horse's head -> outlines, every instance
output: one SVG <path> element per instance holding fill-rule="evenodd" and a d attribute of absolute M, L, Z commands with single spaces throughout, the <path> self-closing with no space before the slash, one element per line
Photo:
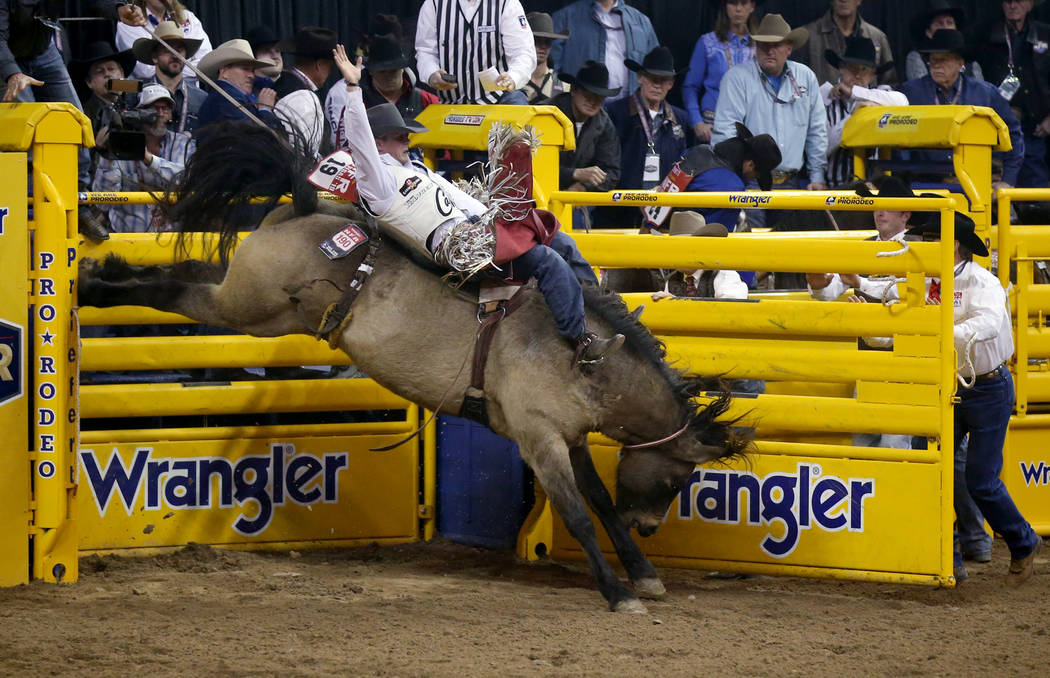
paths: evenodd
<path fill-rule="evenodd" d="M 620 460 L 617 472 L 616 504 L 618 513 L 628 527 L 635 527 L 641 536 L 648 537 L 655 533 L 674 499 L 685 485 L 697 465 L 713 459 L 726 456 L 727 448 L 701 444 L 693 440 L 675 440 L 673 444 L 645 449 L 626 451 Z"/>

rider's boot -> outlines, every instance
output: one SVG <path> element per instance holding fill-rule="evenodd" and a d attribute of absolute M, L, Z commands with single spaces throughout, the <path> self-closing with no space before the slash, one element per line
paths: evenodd
<path fill-rule="evenodd" d="M 582 368 L 597 366 L 604 362 L 606 356 L 620 349 L 625 341 L 624 334 L 615 334 L 607 339 L 602 339 L 592 332 L 586 332 L 577 339 L 575 354 L 575 363 Z"/>

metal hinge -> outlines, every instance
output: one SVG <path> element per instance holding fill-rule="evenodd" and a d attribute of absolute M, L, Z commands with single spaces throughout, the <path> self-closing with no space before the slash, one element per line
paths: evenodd
<path fill-rule="evenodd" d="M 433 518 L 434 512 L 434 508 L 432 505 L 420 504 L 418 507 L 418 517 L 422 519 L 429 519 Z"/>

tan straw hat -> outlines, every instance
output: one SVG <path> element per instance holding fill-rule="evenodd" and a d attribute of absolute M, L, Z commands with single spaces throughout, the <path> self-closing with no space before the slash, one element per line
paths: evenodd
<path fill-rule="evenodd" d="M 694 236 L 727 237 L 729 231 L 724 225 L 716 223 L 708 224 L 702 215 L 694 211 L 677 211 L 671 215 L 668 233 L 672 236 Z"/>
<path fill-rule="evenodd" d="M 152 57 L 155 48 L 161 44 L 155 38 L 160 38 L 167 42 L 180 41 L 184 44 L 186 51 L 186 58 L 192 57 L 198 50 L 203 41 L 199 39 L 191 39 L 186 37 L 181 29 L 173 21 L 165 21 L 158 24 L 153 33 L 154 38 L 140 38 L 135 41 L 132 47 L 132 52 L 138 61 L 147 64 L 153 64 Z"/>
<path fill-rule="evenodd" d="M 241 39 L 234 39 L 224 43 L 204 56 L 199 62 L 198 67 L 205 75 L 214 80 L 218 78 L 218 73 L 221 68 L 229 65 L 241 63 L 253 68 L 270 67 L 276 65 L 268 60 L 259 60 L 255 58 L 248 41 Z"/>
<path fill-rule="evenodd" d="M 767 14 L 762 19 L 760 23 L 751 35 L 751 39 L 756 42 L 765 42 L 770 43 L 789 42 L 795 49 L 808 42 L 809 34 L 808 29 L 802 28 L 792 29 L 780 14 Z"/>

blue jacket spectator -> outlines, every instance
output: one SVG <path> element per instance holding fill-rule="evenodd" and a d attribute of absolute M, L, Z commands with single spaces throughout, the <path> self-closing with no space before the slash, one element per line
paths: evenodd
<path fill-rule="evenodd" d="M 199 69 L 238 103 L 269 126 L 284 131 L 273 110 L 277 98 L 270 80 L 260 91 L 258 98 L 252 92 L 257 79 L 254 73 L 256 68 L 272 66 L 272 62 L 256 60 L 248 43 L 244 40 L 237 39 L 226 42 L 205 56 L 200 63 Z M 247 118 L 246 113 L 217 91 L 211 91 L 200 108 L 195 136 L 199 136 L 203 128 L 212 123 L 224 120 L 238 120 Z"/>
<path fill-rule="evenodd" d="M 965 63 L 965 41 L 960 31 L 940 30 L 919 50 L 929 55 L 929 74 L 921 78 L 907 81 L 899 90 L 906 95 L 911 105 L 926 105 L 949 104 L 983 106 L 992 108 L 1008 126 L 1013 148 L 1002 156 L 1003 170 L 1002 182 L 1011 186 L 1017 186 L 1018 175 L 1024 159 L 1025 146 L 1020 123 L 1009 104 L 994 85 L 959 74 Z M 929 151 L 912 154 L 912 158 L 917 158 L 932 162 L 946 162 L 947 174 L 951 173 L 951 158 L 948 152 Z"/>
<path fill-rule="evenodd" d="M 651 189 L 661 182 L 687 147 L 687 135 L 683 125 L 686 119 L 685 111 L 666 102 L 666 97 L 679 73 L 675 71 L 673 57 L 669 49 L 661 46 L 650 52 L 640 64 L 630 59 L 626 60 L 628 69 L 638 74 L 640 86 L 631 96 L 607 104 L 606 109 L 616 129 L 621 149 L 621 169 L 619 187 L 633 189 Z M 646 171 L 647 158 L 651 155 L 659 156 L 658 164 Z"/>
<path fill-rule="evenodd" d="M 637 78 L 624 67 L 624 60 L 628 58 L 638 61 L 658 45 L 657 37 L 648 17 L 640 11 L 625 4 L 623 0 L 579 0 L 553 13 L 554 32 L 560 33 L 571 32 L 571 40 L 555 41 L 550 52 L 556 68 L 562 72 L 577 73 L 584 63 L 591 60 L 605 63 L 610 72 L 609 87 L 620 88 L 622 96 L 634 91 L 637 86 Z"/>
<path fill-rule="evenodd" d="M 754 20 L 753 10 L 756 4 L 751 0 L 715 0 L 720 6 L 714 31 L 702 35 L 696 43 L 682 88 L 683 102 L 689 115 L 689 123 L 701 143 L 710 141 L 721 80 L 725 73 L 737 64 L 752 60 L 754 56 L 754 44 L 749 36 Z"/>

